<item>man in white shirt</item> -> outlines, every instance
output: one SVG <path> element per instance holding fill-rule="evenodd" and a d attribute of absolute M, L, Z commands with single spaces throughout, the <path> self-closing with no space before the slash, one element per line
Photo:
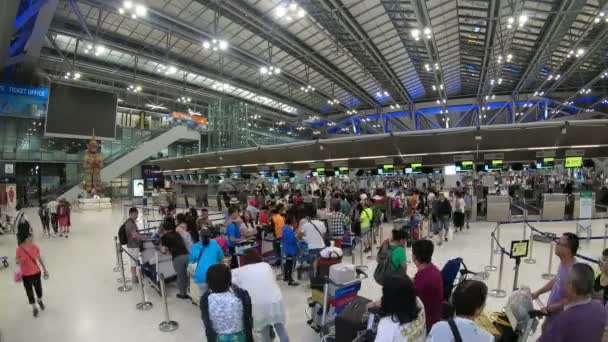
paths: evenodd
<path fill-rule="evenodd" d="M 299 231 L 301 235 L 303 241 L 307 243 L 309 252 L 311 255 L 319 253 L 325 246 L 323 237 L 326 233 L 326 226 L 322 221 L 313 219 L 311 220 L 303 219 L 300 223 L 299 227 Z"/>
<path fill-rule="evenodd" d="M 56 200 L 57 199 L 54 199 L 47 204 L 47 208 L 50 214 L 50 219 L 53 230 L 55 237 L 58 233 L 57 212 L 57 208 L 59 204 Z"/>

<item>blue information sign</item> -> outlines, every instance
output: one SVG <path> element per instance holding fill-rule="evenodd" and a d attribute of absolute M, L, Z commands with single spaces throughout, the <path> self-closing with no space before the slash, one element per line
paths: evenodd
<path fill-rule="evenodd" d="M 16 116 L 21 117 L 40 117 L 46 115 L 48 106 L 49 89 L 11 84 L 4 83 L 0 83 L 0 115 Z"/>

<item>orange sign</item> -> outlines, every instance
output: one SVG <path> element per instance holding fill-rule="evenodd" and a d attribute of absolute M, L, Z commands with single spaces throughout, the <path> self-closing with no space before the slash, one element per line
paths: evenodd
<path fill-rule="evenodd" d="M 182 112 L 173 112 L 173 118 L 178 119 L 180 119 L 194 122 L 201 125 L 208 125 L 208 119 L 205 117 Z"/>

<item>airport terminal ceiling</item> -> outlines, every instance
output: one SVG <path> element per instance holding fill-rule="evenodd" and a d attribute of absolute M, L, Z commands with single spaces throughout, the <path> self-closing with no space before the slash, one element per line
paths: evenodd
<path fill-rule="evenodd" d="M 288 135 L 300 140 L 444 128 L 523 123 L 546 120 L 605 118 L 608 103 L 606 54 L 608 50 L 608 4 L 604 1 L 584 0 L 516 1 L 422 0 L 251 0 L 229 1 L 195 0 L 59 0 L 43 44 L 39 65 L 53 82 L 72 83 L 109 90 L 118 94 L 122 106 L 169 113 L 176 111 L 207 115 L 211 104 L 221 99 L 236 99 L 249 104 L 248 126 L 272 134 Z"/>

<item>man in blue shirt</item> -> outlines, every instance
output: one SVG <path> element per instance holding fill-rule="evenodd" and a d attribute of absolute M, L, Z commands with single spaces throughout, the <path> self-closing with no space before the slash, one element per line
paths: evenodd
<path fill-rule="evenodd" d="M 288 218 L 287 223 L 283 228 L 282 232 L 282 236 L 281 240 L 283 253 L 285 258 L 283 274 L 283 280 L 287 282 L 289 286 L 295 286 L 300 285 L 293 280 L 292 272 L 295 265 L 295 260 L 298 252 L 297 241 L 293 225 L 294 226 L 296 220 L 293 216 Z"/>
<path fill-rule="evenodd" d="M 228 248 L 232 256 L 231 267 L 236 268 L 238 267 L 238 263 L 236 254 L 235 249 L 236 245 L 241 241 L 240 229 L 239 228 L 240 221 L 239 210 L 237 206 L 234 205 L 229 208 L 229 216 L 230 222 L 226 230 L 226 236 Z"/>

